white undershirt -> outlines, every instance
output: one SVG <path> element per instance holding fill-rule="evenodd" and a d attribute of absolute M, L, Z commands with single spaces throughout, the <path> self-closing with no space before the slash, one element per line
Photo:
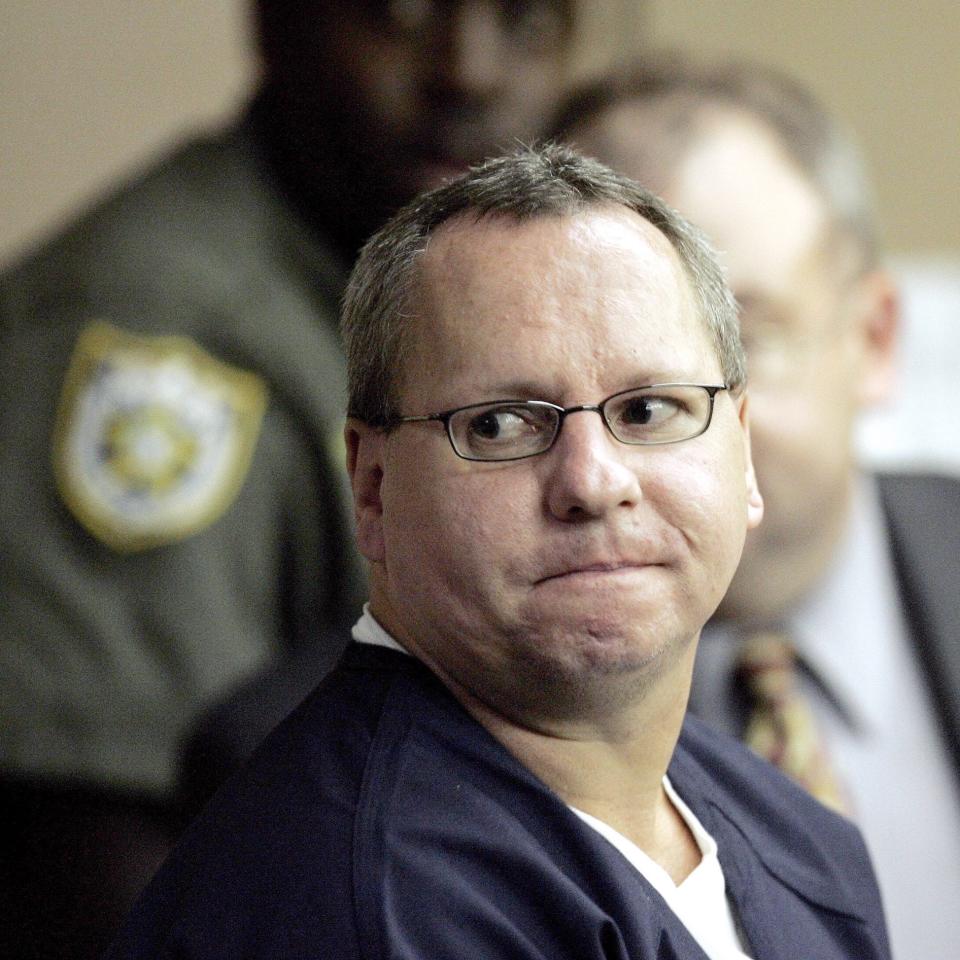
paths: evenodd
<path fill-rule="evenodd" d="M 663 785 L 669 799 L 692 833 L 701 853 L 701 862 L 678 886 L 661 866 L 630 840 L 604 822 L 573 807 L 569 808 L 611 843 L 657 891 L 711 960 L 749 960 L 728 898 L 716 842 L 676 792 L 668 778 L 664 776 Z"/>
<path fill-rule="evenodd" d="M 750 960 L 749 955 L 745 953 L 732 908 L 726 895 L 725 880 L 717 853 L 717 844 L 693 813 L 678 795 L 665 775 L 662 782 L 668 798 L 691 831 L 701 853 L 701 862 L 679 885 L 675 884 L 667 872 L 635 844 L 606 823 L 573 807 L 569 808 L 616 848 L 627 860 L 657 891 L 711 960 Z M 362 615 L 352 629 L 353 639 L 358 642 L 381 646 L 401 652 L 407 652 L 375 619 L 365 603 Z"/>

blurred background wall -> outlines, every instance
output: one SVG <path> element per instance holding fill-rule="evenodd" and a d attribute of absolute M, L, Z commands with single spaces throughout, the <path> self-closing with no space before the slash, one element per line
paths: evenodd
<path fill-rule="evenodd" d="M 920 385 L 941 377 L 955 393 L 926 395 L 912 389 L 908 399 L 915 404 L 956 400 L 955 370 L 960 357 L 960 29 L 954 0 L 873 1 L 865 0 L 587 0 L 583 4 L 583 40 L 577 66 L 581 74 L 645 44 L 683 47 L 705 55 L 746 55 L 782 67 L 811 86 L 858 134 L 874 179 L 885 239 L 908 285 L 910 324 L 904 348 L 906 378 Z M 229 114 L 242 99 L 256 70 L 247 36 L 247 0 L 159 0 L 135 5 L 125 0 L 57 0 L 56 4 L 14 0 L 6 5 L 0 41 L 0 265 L 11 260 L 116 180 L 193 127 Z M 901 459 L 907 437 L 915 446 L 921 406 L 899 408 L 865 424 L 866 445 L 874 458 Z M 960 433 L 949 416 L 922 439 L 928 461 L 953 444 L 945 459 L 960 464 Z M 912 318 L 923 308 L 923 322 Z"/>
<path fill-rule="evenodd" d="M 652 32 L 659 41 L 681 45 L 700 53 L 745 55 L 775 64 L 804 81 L 837 114 L 855 130 L 873 176 L 887 245 L 895 253 L 960 252 L 960 45 L 960 17 L 955 3 L 944 0 L 802 0 L 656 0 L 651 6 Z"/>
<path fill-rule="evenodd" d="M 6 261 L 115 178 L 188 128 L 229 111 L 244 94 L 254 68 L 246 35 L 246 0 L 159 0 L 135 5 L 123 0 L 57 0 L 56 4 L 15 0 L 5 5 L 4 28 L 0 35 L 0 261 Z M 867 0 L 594 0 L 584 5 L 586 26 L 581 69 L 647 42 L 682 46 L 707 54 L 741 53 L 780 65 L 811 85 L 827 104 L 856 128 L 874 174 L 887 244 L 895 254 L 956 254 L 960 249 L 960 18 L 953 0 L 873 1 Z"/>

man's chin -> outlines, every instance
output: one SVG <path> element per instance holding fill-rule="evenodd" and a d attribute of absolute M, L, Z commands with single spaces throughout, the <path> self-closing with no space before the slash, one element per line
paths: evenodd
<path fill-rule="evenodd" d="M 572 638 L 565 650 L 555 649 L 550 656 L 537 655 L 519 672 L 523 674 L 528 706 L 557 721 L 569 721 L 600 718 L 641 699 L 678 660 L 682 654 L 684 644 L 652 646 L 633 637 L 588 637 Z"/>
<path fill-rule="evenodd" d="M 590 676 L 611 678 L 620 675 L 638 674 L 650 671 L 664 657 L 665 647 L 661 637 L 647 634 L 637 629 L 635 624 L 625 623 L 612 619 L 585 618 L 581 620 L 557 624 L 554 630 L 539 630 L 537 644 L 528 648 L 531 661 L 546 674 L 552 674 L 559 679 L 582 680 Z"/>

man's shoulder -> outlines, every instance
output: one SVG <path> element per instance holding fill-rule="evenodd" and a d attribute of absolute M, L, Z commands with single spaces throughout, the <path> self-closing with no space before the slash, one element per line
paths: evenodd
<path fill-rule="evenodd" d="M 206 311 L 228 303 L 227 313 L 242 312 L 246 298 L 255 300 L 254 310 L 269 310 L 271 296 L 276 299 L 278 285 L 297 285 L 309 278 L 321 296 L 329 295 L 333 313 L 344 282 L 345 264 L 297 215 L 282 197 L 261 157 L 248 119 L 228 128 L 192 138 L 138 173 L 8 268 L 0 278 L 0 307 L 6 324 L 51 320 L 62 324 L 71 312 L 100 311 L 101 318 L 121 322 L 140 318 L 123 314 L 148 314 L 170 303 L 173 317 L 188 312 L 192 303 L 206 304 Z"/>
<path fill-rule="evenodd" d="M 259 944 L 257 956 L 290 956 L 290 937 L 299 938 L 310 956 L 351 957 L 359 954 L 352 898 L 356 817 L 367 782 L 383 780 L 369 765 L 383 726 L 391 726 L 391 689 L 399 680 L 417 670 L 402 653 L 350 645 L 338 665 L 259 747 L 247 765 L 229 780 L 192 824 L 125 923 L 109 957 L 153 956 L 165 946 L 185 950 L 185 955 L 217 957 L 248 955 L 252 944 Z"/>
<path fill-rule="evenodd" d="M 687 717 L 669 773 L 677 790 L 720 843 L 723 859 L 723 834 L 745 840 L 751 852 L 777 880 L 825 909 L 845 911 L 855 916 L 868 916 L 879 911 L 872 868 L 863 839 L 853 823 L 814 800 L 808 793 L 732 737 L 720 733 L 696 717 Z M 729 843 L 730 852 L 740 849 L 739 844 Z"/>
<path fill-rule="evenodd" d="M 248 796 L 254 806 L 264 805 L 278 821 L 282 812 L 264 801 L 266 791 L 279 787 L 293 805 L 321 807 L 331 799 L 329 791 L 357 790 L 382 726 L 405 723 L 399 715 L 405 709 L 396 702 L 404 699 L 393 691 L 399 682 L 430 683 L 421 675 L 427 673 L 419 662 L 403 654 L 368 644 L 348 643 L 335 666 L 276 727 L 255 750 L 247 766 L 213 802 L 218 814 L 234 803 L 244 809 Z M 355 806 L 356 795 L 343 809 Z M 295 830 L 301 828 L 292 820 L 288 825 Z"/>
<path fill-rule="evenodd" d="M 253 163 L 239 126 L 227 130 L 200 134 L 181 143 L 111 188 L 88 208 L 27 254 L 5 275 L 10 279 L 51 266 L 64 257 L 79 257 L 86 251 L 107 251 L 118 238 L 135 241 L 149 235 L 160 238 L 177 235 L 190 221 L 199 221 L 206 206 L 208 228 L 232 193 L 241 192 L 245 181 L 255 178 Z"/>
<path fill-rule="evenodd" d="M 813 822 L 829 834 L 850 838 L 859 836 L 851 822 L 826 808 L 771 764 L 760 758 L 736 738 L 719 731 L 698 717 L 687 714 L 669 772 L 685 789 L 681 795 L 692 804 L 708 804 L 722 809 L 727 817 L 737 820 L 738 827 L 747 831 L 761 848 L 770 844 L 771 851 L 783 842 L 788 851 L 803 852 L 805 844 L 796 845 L 784 832 L 799 822 L 805 832 Z"/>

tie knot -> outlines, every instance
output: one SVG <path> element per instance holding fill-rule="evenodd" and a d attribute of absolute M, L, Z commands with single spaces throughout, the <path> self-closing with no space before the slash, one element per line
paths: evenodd
<path fill-rule="evenodd" d="M 791 640 L 784 634 L 770 629 L 749 635 L 741 642 L 737 658 L 737 672 L 742 683 L 756 701 L 773 703 L 781 702 L 790 695 L 794 685 L 797 662 L 796 652 Z"/>

